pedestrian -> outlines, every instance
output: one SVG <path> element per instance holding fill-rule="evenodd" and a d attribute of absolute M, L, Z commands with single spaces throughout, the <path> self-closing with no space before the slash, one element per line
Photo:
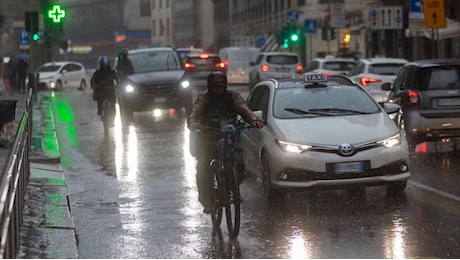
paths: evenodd
<path fill-rule="evenodd" d="M 28 64 L 26 60 L 24 59 L 20 59 L 18 62 L 17 67 L 18 89 L 20 93 L 25 93 L 26 85 L 26 78 L 28 74 Z"/>
<path fill-rule="evenodd" d="M 12 92 L 18 91 L 17 82 L 17 61 L 14 57 L 10 57 L 10 59 L 8 63 L 8 75 L 9 83 Z"/>

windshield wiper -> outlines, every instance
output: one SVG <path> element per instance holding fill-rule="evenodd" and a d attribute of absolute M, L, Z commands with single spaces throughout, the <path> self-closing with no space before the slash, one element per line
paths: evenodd
<path fill-rule="evenodd" d="M 358 114 L 372 114 L 371 112 L 367 112 L 356 110 L 351 109 L 337 108 L 322 108 L 320 109 L 312 109 L 308 110 L 309 112 L 313 111 L 318 112 L 318 111 L 323 112 L 337 113 L 344 112 Z"/>
<path fill-rule="evenodd" d="M 326 113 L 314 111 L 309 110 L 307 111 L 301 109 L 295 108 L 285 108 L 284 110 L 297 114 L 302 115 L 316 115 L 327 116 L 331 116 L 331 114 L 330 113 Z"/>

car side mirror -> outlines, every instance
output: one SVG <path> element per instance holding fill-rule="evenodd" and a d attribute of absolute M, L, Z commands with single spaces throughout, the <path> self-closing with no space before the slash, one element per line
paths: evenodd
<path fill-rule="evenodd" d="M 63 69 L 61 72 L 61 74 L 64 74 L 68 72 L 66 69 Z"/>
<path fill-rule="evenodd" d="M 392 83 L 387 82 L 387 83 L 382 84 L 381 86 L 381 90 L 388 91 L 392 90 Z"/>
<path fill-rule="evenodd" d="M 381 104 L 384 110 L 387 114 L 392 114 L 398 112 L 400 110 L 400 106 L 398 104 L 389 102 L 385 102 Z"/>
<path fill-rule="evenodd" d="M 258 111 L 253 111 L 254 115 L 256 116 L 257 120 L 263 120 L 263 111 L 257 110 Z"/>
<path fill-rule="evenodd" d="M 250 61 L 252 62 L 249 62 L 250 67 L 251 66 L 255 66 L 256 65 L 254 61 Z"/>

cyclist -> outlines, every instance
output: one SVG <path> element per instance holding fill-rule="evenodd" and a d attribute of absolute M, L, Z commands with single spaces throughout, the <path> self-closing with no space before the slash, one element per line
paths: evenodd
<path fill-rule="evenodd" d="M 106 56 L 101 56 L 98 61 L 99 68 L 93 73 L 91 80 L 91 87 L 93 90 L 93 100 L 97 101 L 97 114 L 100 115 L 102 114 L 103 102 L 105 98 L 110 97 L 112 102 L 115 102 L 115 87 L 118 81 L 117 73 L 111 67 L 109 58 Z"/>
<path fill-rule="evenodd" d="M 227 77 L 222 71 L 213 71 L 208 75 L 207 82 L 207 90 L 198 95 L 193 105 L 187 120 L 187 126 L 192 131 L 198 130 L 203 126 L 215 127 L 219 128 L 226 124 L 237 124 L 237 114 L 241 115 L 243 119 L 250 123 L 252 127 L 259 128 L 264 127 L 264 123 L 256 117 L 246 105 L 244 100 L 240 93 L 227 89 Z M 213 212 L 214 206 L 213 174 L 210 165 L 211 160 L 218 155 L 216 144 L 219 137 L 215 134 L 210 133 L 205 135 L 200 135 L 197 146 L 197 151 L 196 156 L 198 161 L 197 168 L 197 183 L 199 194 L 199 200 L 204 207 L 204 213 L 209 214 Z"/>
<path fill-rule="evenodd" d="M 130 59 L 128 57 L 128 51 L 126 48 L 122 48 L 118 56 L 117 68 L 116 69 L 119 75 L 120 79 L 125 77 L 134 73 L 134 69 Z"/>

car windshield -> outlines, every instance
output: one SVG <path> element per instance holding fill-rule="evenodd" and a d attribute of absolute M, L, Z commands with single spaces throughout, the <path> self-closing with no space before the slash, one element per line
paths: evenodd
<path fill-rule="evenodd" d="M 61 66 L 57 65 L 46 65 L 48 66 L 43 66 L 38 69 L 38 72 L 53 72 L 58 71 Z"/>
<path fill-rule="evenodd" d="M 296 56 L 288 55 L 271 55 L 267 57 L 267 62 L 271 63 L 272 64 L 277 64 L 281 65 L 286 64 L 296 64 L 298 63 L 298 59 Z"/>
<path fill-rule="evenodd" d="M 350 70 L 354 67 L 355 63 L 353 62 L 336 61 L 332 61 L 330 62 L 326 62 L 323 64 L 323 68 L 329 70 L 339 71 L 346 70 Z"/>
<path fill-rule="evenodd" d="M 417 81 L 421 84 L 415 87 L 421 90 L 434 89 L 445 89 L 460 88 L 460 66 L 452 66 L 450 67 L 442 67 L 428 68 L 422 69 L 417 72 L 416 78 L 421 79 Z"/>
<path fill-rule="evenodd" d="M 369 73 L 381 75 L 397 75 L 400 69 L 404 64 L 394 63 L 386 63 L 384 64 L 373 64 L 369 66 Z"/>
<path fill-rule="evenodd" d="M 378 113 L 380 110 L 377 104 L 364 91 L 354 86 L 342 85 L 338 84 L 334 86 L 319 88 L 305 88 L 301 87 L 291 88 L 280 88 L 275 92 L 273 112 L 275 117 L 285 119 L 305 117 L 332 116 L 337 116 Z"/>
<path fill-rule="evenodd" d="M 146 72 L 157 71 L 176 70 L 181 69 L 181 63 L 173 51 L 152 51 L 150 52 L 146 52 L 132 53 L 129 57 L 132 63 L 135 73 L 142 73 Z"/>

